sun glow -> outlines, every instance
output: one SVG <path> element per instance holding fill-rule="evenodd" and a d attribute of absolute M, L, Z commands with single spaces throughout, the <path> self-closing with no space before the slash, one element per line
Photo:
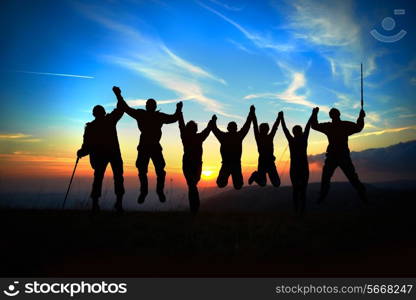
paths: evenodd
<path fill-rule="evenodd" d="M 207 178 L 212 178 L 214 176 L 214 172 L 211 170 L 203 170 L 202 173 L 202 177 Z"/>

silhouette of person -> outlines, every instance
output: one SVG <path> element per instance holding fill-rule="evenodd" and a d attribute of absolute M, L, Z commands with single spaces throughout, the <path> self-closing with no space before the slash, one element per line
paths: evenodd
<path fill-rule="evenodd" d="M 332 122 L 318 123 L 318 119 L 317 116 L 319 111 L 318 107 L 313 110 L 311 124 L 311 128 L 327 135 L 329 144 L 327 148 L 325 163 L 323 169 L 320 194 L 318 201 L 318 203 L 323 202 L 327 195 L 330 187 L 330 181 L 335 169 L 339 166 L 355 189 L 356 189 L 362 201 L 367 202 L 366 191 L 365 186 L 361 183 L 351 160 L 350 153 L 348 146 L 348 137 L 353 134 L 359 132 L 363 129 L 365 113 L 362 108 L 356 123 L 347 121 L 342 121 L 340 118 L 340 113 L 338 109 L 333 108 L 328 112 Z"/>
<path fill-rule="evenodd" d="M 139 204 L 143 203 L 148 193 L 148 180 L 147 175 L 150 158 L 153 162 L 157 178 L 157 184 L 156 189 L 160 202 L 165 202 L 166 198 L 164 192 L 165 177 L 166 173 L 164 169 L 165 165 L 165 161 L 162 152 L 162 148 L 160 144 L 162 133 L 161 129 L 163 125 L 173 123 L 177 121 L 182 108 L 182 102 L 177 103 L 177 106 L 175 114 L 169 115 L 156 110 L 157 104 L 154 99 L 148 99 L 146 103 L 146 110 L 140 109 L 134 109 L 128 106 L 121 95 L 121 92 L 119 88 L 115 87 L 117 98 L 121 106 L 120 107 L 131 117 L 137 120 L 138 127 L 141 132 L 139 144 L 137 148 L 138 152 L 138 156 L 136 162 L 136 166 L 138 169 L 139 178 L 141 186 L 140 189 L 140 194 L 137 200 Z"/>
<path fill-rule="evenodd" d="M 283 111 L 279 112 L 279 116 L 282 126 L 283 131 L 288 141 L 290 153 L 290 177 L 292 184 L 292 196 L 295 212 L 300 215 L 304 213 L 306 198 L 306 193 L 309 177 L 309 168 L 307 154 L 308 139 L 311 125 L 312 114 L 309 119 L 303 132 L 301 125 L 295 125 L 292 129 L 293 137 L 286 126 Z"/>
<path fill-rule="evenodd" d="M 197 186 L 198 182 L 200 181 L 202 169 L 202 159 L 203 149 L 202 145 L 210 133 L 211 129 L 211 121 L 204 130 L 198 133 L 198 127 L 196 122 L 190 121 L 185 125 L 183 114 L 179 113 L 179 128 L 184 150 L 182 165 L 183 172 L 188 186 L 188 196 L 190 207 L 190 211 L 196 215 L 200 205 L 199 194 Z"/>
<path fill-rule="evenodd" d="M 91 197 L 93 201 L 93 205 L 92 210 L 95 212 L 99 210 L 99 206 L 98 202 L 101 195 L 103 179 L 108 163 L 110 163 L 113 173 L 115 193 L 117 197 L 115 208 L 119 212 L 123 211 L 122 205 L 122 201 L 124 193 L 123 163 L 120 150 L 116 127 L 117 123 L 122 117 L 124 112 L 120 107 L 120 102 L 117 103 L 117 108 L 107 115 L 103 106 L 98 105 L 93 108 L 93 112 L 94 120 L 86 124 L 83 139 L 82 147 L 76 152 L 79 158 L 88 155 L 90 156 L 90 163 L 94 171 L 94 178 L 92 188 Z"/>
<path fill-rule="evenodd" d="M 250 185 L 254 182 L 261 186 L 265 186 L 267 181 L 266 174 L 268 174 L 270 181 L 274 187 L 279 187 L 281 182 L 275 165 L 274 147 L 273 142 L 280 121 L 277 117 L 269 134 L 269 126 L 267 123 L 263 123 L 258 126 L 257 119 L 254 106 L 252 106 L 253 115 L 252 115 L 254 135 L 255 137 L 259 154 L 258 163 L 258 167 L 257 171 L 253 172 L 250 177 L 248 181 Z"/>
<path fill-rule="evenodd" d="M 252 106 L 249 114 L 245 123 L 241 129 L 237 132 L 237 124 L 234 122 L 229 122 L 227 128 L 227 133 L 219 130 L 216 124 L 217 117 L 213 114 L 211 125 L 212 123 L 212 131 L 220 143 L 220 150 L 222 158 L 222 164 L 216 183 L 219 188 L 224 188 L 228 183 L 228 179 L 231 174 L 232 178 L 234 189 L 240 189 L 243 185 L 243 178 L 241 166 L 242 145 L 242 141 L 249 131 L 254 111 L 254 107 Z"/>

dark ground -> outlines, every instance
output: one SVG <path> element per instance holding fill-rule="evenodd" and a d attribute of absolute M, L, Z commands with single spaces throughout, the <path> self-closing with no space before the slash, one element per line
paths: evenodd
<path fill-rule="evenodd" d="M 346 197 L 355 205 L 347 207 L 326 205 L 322 208 L 309 207 L 309 212 L 302 218 L 295 217 L 290 209 L 273 210 L 268 207 L 247 212 L 240 209 L 233 212 L 211 211 L 219 208 L 218 201 L 214 206 L 212 198 L 203 208 L 200 214 L 193 218 L 186 212 L 126 212 L 122 216 L 107 211 L 93 216 L 87 211 L 20 210 L 0 210 L 1 245 L 0 272 L 1 277 L 80 276 L 108 277 L 133 276 L 204 276 L 286 276 L 313 277 L 340 276 L 381 277 L 416 276 L 415 189 L 398 190 L 381 188 L 369 188 L 371 205 L 364 207 L 358 202 L 353 191 L 349 189 Z M 228 203 L 256 195 L 256 188 L 250 187 L 238 192 L 227 192 L 215 198 Z M 279 195 L 284 195 L 285 208 L 290 206 L 290 188 L 279 188 Z M 328 203 L 344 203 L 333 195 Z M 274 188 L 266 187 L 263 193 L 272 193 Z"/>

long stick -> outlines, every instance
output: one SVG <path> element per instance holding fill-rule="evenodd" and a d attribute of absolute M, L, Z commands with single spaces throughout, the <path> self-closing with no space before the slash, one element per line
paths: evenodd
<path fill-rule="evenodd" d="M 361 62 L 361 109 L 363 109 L 364 102 L 363 95 L 363 65 Z"/>
<path fill-rule="evenodd" d="M 73 171 L 69 184 L 65 197 L 64 201 L 63 202 L 62 209 L 66 208 L 65 207 L 65 204 L 69 193 L 72 182 L 74 177 L 78 162 L 79 162 L 79 157 L 77 157 Z"/>

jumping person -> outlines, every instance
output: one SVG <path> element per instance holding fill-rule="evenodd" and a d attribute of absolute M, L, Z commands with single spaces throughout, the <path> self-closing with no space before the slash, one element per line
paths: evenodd
<path fill-rule="evenodd" d="M 254 106 L 252 106 L 249 113 L 246 121 L 240 131 L 237 131 L 237 124 L 234 122 L 229 122 L 227 128 L 227 132 L 220 131 L 216 124 L 217 117 L 213 114 L 212 121 L 212 131 L 220 143 L 220 150 L 222 158 L 222 164 L 216 183 L 219 188 L 224 188 L 228 183 L 228 179 L 231 174 L 232 178 L 234 189 L 240 189 L 243 185 L 243 178 L 241 166 L 242 146 L 242 141 L 249 131 L 254 112 Z"/>
<path fill-rule="evenodd" d="M 198 124 L 194 121 L 190 121 L 185 125 L 183 114 L 180 112 L 178 122 L 184 150 L 182 165 L 183 172 L 188 186 L 188 196 L 190 207 L 190 211 L 196 215 L 200 205 L 199 194 L 197 186 L 198 182 L 200 181 L 202 169 L 202 159 L 203 149 L 202 145 L 210 133 L 212 121 L 210 122 L 206 128 L 199 133 L 198 133 Z"/>
<path fill-rule="evenodd" d="M 274 147 L 273 142 L 280 120 L 281 119 L 277 118 L 272 127 L 272 128 L 269 134 L 269 125 L 266 123 L 262 123 L 258 127 L 257 118 L 253 107 L 253 128 L 259 154 L 258 163 L 258 167 L 257 171 L 253 172 L 250 177 L 248 181 L 250 185 L 254 182 L 261 186 L 265 186 L 267 181 L 266 174 L 268 174 L 270 181 L 274 187 L 279 187 L 281 182 L 275 165 Z"/>
<path fill-rule="evenodd" d="M 329 111 L 329 115 L 333 122 L 319 123 L 317 116 L 320 108 L 315 108 L 313 112 L 311 123 L 311 128 L 327 135 L 329 144 L 328 144 L 325 163 L 323 169 L 320 196 L 317 203 L 323 202 L 327 195 L 329 190 L 331 177 L 338 166 L 340 167 L 350 182 L 357 191 L 362 201 L 367 202 L 366 191 L 365 186 L 361 183 L 351 160 L 350 153 L 348 146 L 348 137 L 363 130 L 365 113 L 363 109 L 360 110 L 360 113 L 356 123 L 347 121 L 342 121 L 340 118 L 340 113 L 338 109 L 333 108 Z"/>
<path fill-rule="evenodd" d="M 300 215 L 304 213 L 306 198 L 306 193 L 309 177 L 309 168 L 307 154 L 308 138 L 310 130 L 312 115 L 309 119 L 303 132 L 301 125 L 295 125 L 292 129 L 293 137 L 287 128 L 282 110 L 279 114 L 279 118 L 281 122 L 283 131 L 288 141 L 290 152 L 290 177 L 292 184 L 292 188 L 294 208 L 295 212 Z"/>
<path fill-rule="evenodd" d="M 173 115 L 166 114 L 156 110 L 157 104 L 154 99 L 148 99 L 146 103 L 146 110 L 140 109 L 134 109 L 128 106 L 121 95 L 121 91 L 118 87 L 114 87 L 115 92 L 122 109 L 131 117 L 136 119 L 138 127 L 141 133 L 138 148 L 137 146 L 138 154 L 136 165 L 138 172 L 141 186 L 140 189 L 140 194 L 137 200 L 139 204 L 143 203 L 148 193 L 148 180 L 147 176 L 149 161 L 152 159 L 157 177 L 157 185 L 156 189 L 160 202 L 165 202 L 166 198 L 164 192 L 165 177 L 166 173 L 164 169 L 165 165 L 165 161 L 162 152 L 160 141 L 162 133 L 161 129 L 164 124 L 168 124 L 176 122 L 178 120 L 182 107 L 182 102 L 177 103 L 176 111 Z"/>
<path fill-rule="evenodd" d="M 86 124 L 83 139 L 82 147 L 76 152 L 79 158 L 88 155 L 90 156 L 90 163 L 94 171 L 94 178 L 91 195 L 93 204 L 92 209 L 95 213 L 99 210 L 99 206 L 98 202 L 101 195 L 102 184 L 106 168 L 109 162 L 113 172 L 115 194 L 117 197 L 115 209 L 120 212 L 123 210 L 122 205 L 122 201 L 124 193 L 123 163 L 120 150 L 116 127 L 117 123 L 123 115 L 123 110 L 120 108 L 121 104 L 118 100 L 117 108 L 107 115 L 103 106 L 98 105 L 93 108 L 93 112 L 94 120 Z"/>

